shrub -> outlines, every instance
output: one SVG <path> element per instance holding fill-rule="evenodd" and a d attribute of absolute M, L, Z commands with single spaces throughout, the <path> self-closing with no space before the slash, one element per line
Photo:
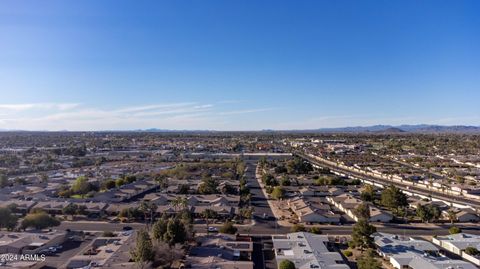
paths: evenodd
<path fill-rule="evenodd" d="M 230 234 L 234 234 L 236 233 L 238 229 L 235 227 L 231 221 L 228 221 L 223 224 L 223 225 L 219 230 L 220 233 Z"/>
<path fill-rule="evenodd" d="M 351 257 L 353 254 L 351 250 L 344 250 L 343 253 L 346 257 Z"/>
<path fill-rule="evenodd" d="M 115 234 L 113 232 L 109 231 L 104 231 L 103 233 L 103 237 L 115 237 Z"/>
<path fill-rule="evenodd" d="M 474 247 L 468 247 L 465 249 L 465 253 L 469 255 L 476 256 L 480 254 L 480 251 Z"/>
<path fill-rule="evenodd" d="M 322 232 L 320 228 L 318 227 L 314 227 L 310 228 L 309 232 L 316 234 L 322 234 Z"/>
<path fill-rule="evenodd" d="M 295 269 L 295 265 L 292 261 L 288 260 L 282 260 L 279 264 L 278 268 L 281 269 Z"/>
<path fill-rule="evenodd" d="M 459 227 L 455 226 L 453 226 L 449 228 L 449 233 L 452 234 L 457 234 L 462 232 L 462 231 Z"/>
<path fill-rule="evenodd" d="M 306 229 L 304 225 L 300 224 L 296 224 L 291 227 L 291 232 L 302 232 L 306 231 Z"/>

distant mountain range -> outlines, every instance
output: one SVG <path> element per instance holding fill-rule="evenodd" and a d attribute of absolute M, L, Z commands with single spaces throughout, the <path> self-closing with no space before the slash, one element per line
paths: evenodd
<path fill-rule="evenodd" d="M 397 125 L 399 126 L 387 125 L 359 126 L 351 127 L 325 128 L 297 130 L 277 130 L 265 129 L 260 132 L 275 132 L 298 133 L 306 132 L 331 133 L 377 133 L 381 134 L 410 133 L 457 133 L 480 134 L 480 126 L 455 125 L 451 126 L 437 125 L 419 124 L 417 125 Z M 152 128 L 147 129 L 117 130 L 109 130 L 97 131 L 100 132 L 152 132 L 165 133 L 172 132 L 176 133 L 187 132 L 191 133 L 230 132 L 233 131 L 203 130 L 183 130 Z M 0 132 L 28 132 L 30 131 L 16 130 L 0 129 Z M 256 132 L 253 130 L 251 131 L 239 131 L 242 132 Z M 59 132 L 70 132 L 67 130 L 62 131 L 56 131 Z M 50 132 L 45 130 L 43 131 L 35 131 L 38 132 Z"/>
<path fill-rule="evenodd" d="M 359 126 L 353 127 L 325 128 L 302 130 L 276 130 L 266 129 L 260 131 L 264 132 L 328 132 L 351 133 L 417 133 L 480 133 L 480 126 L 473 126 L 459 125 L 449 126 L 437 125 L 419 124 L 417 125 L 397 125 L 399 126 L 387 125 Z M 221 132 L 223 131 L 209 130 L 175 130 L 151 128 L 149 129 L 133 130 L 139 132 Z"/>
<path fill-rule="evenodd" d="M 337 132 L 360 133 L 366 132 L 375 133 L 403 133 L 407 132 L 414 133 L 480 133 L 480 126 L 472 126 L 458 125 L 450 126 L 436 125 L 420 124 L 418 125 L 401 125 L 397 126 L 387 125 L 360 126 L 354 127 L 326 128 L 317 129 L 314 131 L 323 132 Z"/>

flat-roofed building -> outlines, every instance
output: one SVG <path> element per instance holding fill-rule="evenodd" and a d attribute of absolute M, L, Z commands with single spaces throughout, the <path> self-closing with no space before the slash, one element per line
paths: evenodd
<path fill-rule="evenodd" d="M 221 234 L 209 235 L 197 238 L 198 246 L 191 249 L 186 259 L 186 263 L 187 267 L 197 269 L 253 269 L 254 264 L 251 260 L 253 248 L 253 243 L 250 237 L 244 237 Z"/>
<path fill-rule="evenodd" d="M 452 259 L 439 255 L 439 249 L 434 245 L 428 241 L 417 239 L 410 237 L 406 237 L 385 233 L 375 233 L 373 236 L 378 253 L 392 264 L 394 268 L 401 269 L 405 268 L 420 269 L 440 269 L 453 268 L 472 269 L 476 268 L 473 264 L 460 260 Z"/>
<path fill-rule="evenodd" d="M 66 268 L 68 269 L 97 267 L 108 268 L 135 268 L 134 263 L 129 262 L 130 258 L 130 252 L 132 241 L 132 232 L 125 232 L 123 233 L 118 233 L 113 237 L 99 237 L 93 240 L 91 244 L 89 245 L 78 254 L 70 259 L 67 263 Z"/>
<path fill-rule="evenodd" d="M 464 251 L 468 248 L 472 248 L 480 251 L 480 235 L 476 235 L 464 233 L 455 234 L 446 236 L 440 236 L 432 238 L 433 243 L 440 246 L 448 251 L 458 255 L 467 260 L 479 266 L 480 266 L 480 255 L 469 255 Z"/>
<path fill-rule="evenodd" d="M 298 232 L 296 233 L 290 233 L 285 236 L 273 236 L 273 243 L 277 264 L 278 264 L 283 260 L 288 260 L 292 261 L 297 269 L 310 269 L 314 268 L 327 269 L 325 268 L 346 269 L 350 268 L 345 264 L 343 264 L 343 260 L 340 254 L 337 252 L 330 251 L 327 246 L 329 241 L 328 236 L 302 232 Z"/>
<path fill-rule="evenodd" d="M 66 232 L 62 231 L 40 232 L 36 233 L 32 232 L 6 232 L 2 231 L 0 234 L 0 254 L 36 254 L 49 247 L 50 247 L 62 244 L 66 239 Z"/>

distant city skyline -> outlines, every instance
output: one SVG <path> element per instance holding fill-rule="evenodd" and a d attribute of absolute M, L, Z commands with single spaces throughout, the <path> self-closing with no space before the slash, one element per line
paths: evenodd
<path fill-rule="evenodd" d="M 280 130 L 328 128 L 354 126 L 417 124 L 462 125 L 480 126 L 480 34 L 480 1 L 470 1 L 223 1 L 111 1 L 0 1 L 0 130 L 68 130 L 72 131 L 157 129 L 188 130 Z"/>

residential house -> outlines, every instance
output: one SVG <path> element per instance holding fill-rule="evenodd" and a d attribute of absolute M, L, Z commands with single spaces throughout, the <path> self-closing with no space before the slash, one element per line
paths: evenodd
<path fill-rule="evenodd" d="M 344 194 L 334 197 L 328 196 L 327 200 L 342 211 L 348 216 L 354 220 L 358 222 L 358 217 L 356 216 L 355 211 L 357 207 L 364 203 L 363 201 L 349 194 Z M 388 213 L 372 205 L 369 205 L 370 211 L 370 215 L 369 222 L 381 222 L 385 223 L 390 222 L 393 218 L 392 214 Z"/>
<path fill-rule="evenodd" d="M 309 199 L 301 197 L 296 197 L 288 200 L 287 202 L 290 208 L 298 217 L 299 222 L 310 223 L 340 223 L 340 215 L 333 213 L 329 204 L 323 202 L 319 199 Z"/>
<path fill-rule="evenodd" d="M 284 236 L 273 236 L 273 244 L 276 260 L 278 265 L 283 260 L 291 260 L 295 265 L 295 269 L 311 269 L 316 268 L 325 269 L 329 268 L 342 269 L 348 269 L 349 267 L 345 264 L 343 262 L 342 256 L 337 252 L 330 251 L 328 247 L 329 245 L 329 240 L 328 236 L 302 232 L 295 233 L 290 233 Z"/>
<path fill-rule="evenodd" d="M 220 234 L 215 235 L 209 235 L 196 238 L 199 246 L 191 248 L 191 249 L 186 258 L 186 268 L 203 269 L 209 269 L 213 268 L 220 269 L 253 269 L 254 264 L 251 259 L 253 250 L 253 243 L 249 237 L 243 237 Z"/>
<path fill-rule="evenodd" d="M 465 251 L 468 247 L 480 250 L 480 235 L 476 235 L 464 233 L 455 234 L 446 236 L 439 236 L 432 238 L 432 242 L 437 245 L 448 251 L 460 256 L 465 259 L 479 266 L 480 266 L 480 256 L 475 256 L 467 254 Z"/>
<path fill-rule="evenodd" d="M 429 268 L 436 269 L 456 268 L 469 269 L 477 268 L 472 264 L 461 260 L 455 260 L 439 255 L 439 249 L 429 242 L 422 240 L 409 237 L 403 237 L 396 235 L 384 233 L 374 233 L 374 240 L 378 253 L 392 264 L 394 268 L 399 269 L 409 268 L 414 269 L 425 269 Z"/>

